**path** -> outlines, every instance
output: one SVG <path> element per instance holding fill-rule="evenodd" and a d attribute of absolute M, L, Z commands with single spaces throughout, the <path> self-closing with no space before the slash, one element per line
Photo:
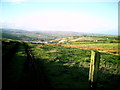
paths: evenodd
<path fill-rule="evenodd" d="M 9 51 L 10 52 L 3 57 L 3 84 L 2 89 L 5 90 L 20 90 L 18 89 L 22 90 L 27 89 L 27 90 L 31 89 L 36 90 L 40 89 L 45 90 L 47 88 L 51 88 L 46 76 L 44 73 L 44 70 L 41 63 L 36 59 L 35 59 L 33 54 L 32 53 L 29 49 L 29 48 L 26 43 L 22 44 L 18 43 L 19 44 L 16 44 L 14 48 Z"/>

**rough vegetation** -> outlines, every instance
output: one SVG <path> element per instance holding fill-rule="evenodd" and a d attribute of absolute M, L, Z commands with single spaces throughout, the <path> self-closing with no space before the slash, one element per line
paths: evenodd
<path fill-rule="evenodd" d="M 15 36 L 16 40 L 12 38 L 10 38 L 11 36 L 7 34 L 9 39 L 4 38 L 6 37 L 6 36 L 1 39 L 2 43 L 2 47 L 3 67 L 3 89 L 9 89 L 9 88 L 13 90 L 24 89 L 36 89 L 45 88 L 43 89 L 49 88 L 53 90 L 60 88 L 76 89 L 77 88 L 86 89 L 88 90 L 89 88 L 88 78 L 90 62 L 91 58 L 91 50 L 106 51 L 104 52 L 100 52 L 101 55 L 100 60 L 99 73 L 97 87 L 98 90 L 105 89 L 107 89 L 120 88 L 119 84 L 120 80 L 120 61 L 119 50 L 118 45 L 119 41 L 118 37 L 114 36 L 74 36 L 52 40 L 44 39 L 46 38 L 38 39 L 41 40 L 48 40 L 48 44 L 33 44 L 27 41 L 19 41 L 22 40 L 28 40 L 23 37 L 19 39 L 17 37 L 20 35 Z M 23 31 L 22 32 L 18 32 L 18 33 L 22 33 Z M 36 39 L 31 38 L 32 40 Z M 50 44 L 53 43 L 55 44 Z"/>

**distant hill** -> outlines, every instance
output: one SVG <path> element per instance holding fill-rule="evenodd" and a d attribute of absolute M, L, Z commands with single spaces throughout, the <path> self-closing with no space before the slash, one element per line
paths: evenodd
<path fill-rule="evenodd" d="M 22 33 L 27 33 L 27 32 L 23 30 L 19 30 L 9 29 L 1 29 L 2 31 L 2 38 L 10 39 L 17 40 L 29 40 L 36 39 L 36 38 L 28 36 L 29 35 L 25 35 Z"/>
<path fill-rule="evenodd" d="M 1 32 L 0 33 L 2 33 L 2 38 L 4 38 L 16 40 L 34 40 L 45 41 L 56 40 L 54 39 L 64 38 L 76 36 L 90 36 L 99 35 L 103 35 L 101 34 L 86 33 L 75 32 L 69 31 L 30 31 L 18 29 L 11 29 L 1 28 L 0 31 L 3 31 Z"/>
<path fill-rule="evenodd" d="M 62 31 L 31 31 L 16 29 L 8 29 L 2 28 L 4 29 L 0 29 L 2 32 L 2 38 L 12 39 L 17 40 L 36 40 L 47 41 L 55 39 L 67 37 L 79 35 L 85 35 L 82 33 L 72 32 L 66 31 L 68 32 L 64 31 L 66 32 Z"/>
<path fill-rule="evenodd" d="M 55 39 L 58 37 L 56 36 L 51 34 L 40 32 L 35 32 L 37 31 L 33 32 L 35 31 L 30 31 L 15 29 L 1 29 L 2 31 L 2 38 L 12 39 L 17 40 L 39 40 L 43 41 L 48 40 Z"/>

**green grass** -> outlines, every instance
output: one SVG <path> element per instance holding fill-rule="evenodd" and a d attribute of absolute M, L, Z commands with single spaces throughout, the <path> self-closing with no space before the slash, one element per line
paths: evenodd
<path fill-rule="evenodd" d="M 82 44 L 78 43 L 73 43 L 69 44 L 66 45 L 70 45 L 79 46 L 85 47 L 89 47 L 98 48 L 111 49 L 118 49 L 119 48 L 120 49 L 118 46 L 118 43 L 86 43 L 84 44 L 80 43 Z"/>
<path fill-rule="evenodd" d="M 10 70 L 15 70 L 10 73 L 16 73 L 12 75 L 18 76 L 20 76 L 21 72 L 23 69 L 23 64 L 25 63 L 26 59 L 27 59 L 24 51 L 24 47 L 22 46 L 20 46 L 17 53 L 13 56 L 10 66 L 11 67 L 13 68 Z M 14 67 L 15 67 L 15 68 L 14 69 Z M 16 74 L 17 74 L 18 75 L 16 75 Z"/>
<path fill-rule="evenodd" d="M 46 75 L 47 75 L 50 82 L 54 89 L 55 88 L 87 88 L 88 90 L 88 79 L 89 67 L 90 63 L 91 51 L 90 50 L 86 50 L 74 48 L 66 47 L 55 46 L 43 45 L 30 44 L 30 45 L 32 52 L 34 52 L 36 58 L 39 59 L 40 63 L 41 61 L 43 65 L 45 70 Z M 106 53 L 101 53 L 100 66 L 100 72 L 99 79 L 102 80 L 102 84 L 100 80 L 99 85 L 99 87 L 107 87 L 107 84 L 103 84 L 103 82 L 110 82 L 113 80 L 108 80 L 108 77 L 114 74 L 115 75 L 120 75 L 119 69 L 117 68 L 120 63 L 120 59 L 118 55 L 114 55 Z M 115 81 L 113 83 L 119 82 L 114 80 Z M 114 85 L 112 86 L 110 83 L 111 87 L 115 87 L 114 86 Z M 114 77 L 112 78 L 114 79 Z"/>
<path fill-rule="evenodd" d="M 20 86 L 20 82 L 24 74 L 23 69 L 24 71 L 24 63 L 26 62 L 27 58 L 24 50 L 24 46 L 21 44 L 20 43 L 17 51 L 13 56 L 12 58 L 7 58 L 11 61 L 7 64 L 7 66 L 3 68 L 7 68 L 5 70 L 5 74 L 4 72 L 5 75 L 3 80 L 7 80 L 4 82 L 7 82 L 3 84 L 7 86 L 3 88 L 14 88 L 12 87 L 17 88 Z M 12 53 L 11 51 L 10 53 Z"/>

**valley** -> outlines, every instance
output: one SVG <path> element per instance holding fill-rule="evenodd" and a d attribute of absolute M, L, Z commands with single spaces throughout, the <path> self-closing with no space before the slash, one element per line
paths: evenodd
<path fill-rule="evenodd" d="M 24 89 L 41 89 L 41 88 L 45 89 L 47 88 L 55 90 L 61 88 L 74 89 L 78 88 L 82 89 L 89 90 L 89 84 L 88 79 L 89 75 L 89 71 L 91 56 L 91 52 L 92 50 L 96 50 L 100 52 L 100 63 L 99 67 L 98 78 L 97 89 L 99 90 L 103 89 L 120 88 L 119 86 L 120 74 L 120 66 L 119 47 L 118 49 L 119 41 L 119 37 L 115 36 L 95 35 L 85 35 L 61 36 L 60 34 L 61 38 L 53 39 L 48 39 L 48 38 L 43 40 L 43 38 L 41 39 L 34 39 L 31 36 L 32 40 L 26 40 L 26 38 L 22 37 L 22 39 L 13 38 L 7 37 L 2 37 L 1 41 L 2 43 L 2 54 L 3 60 L 2 58 L 3 64 L 3 88 L 5 89 L 9 89 L 15 90 L 19 88 Z M 17 37 L 18 37 L 17 34 L 13 34 Z"/>

